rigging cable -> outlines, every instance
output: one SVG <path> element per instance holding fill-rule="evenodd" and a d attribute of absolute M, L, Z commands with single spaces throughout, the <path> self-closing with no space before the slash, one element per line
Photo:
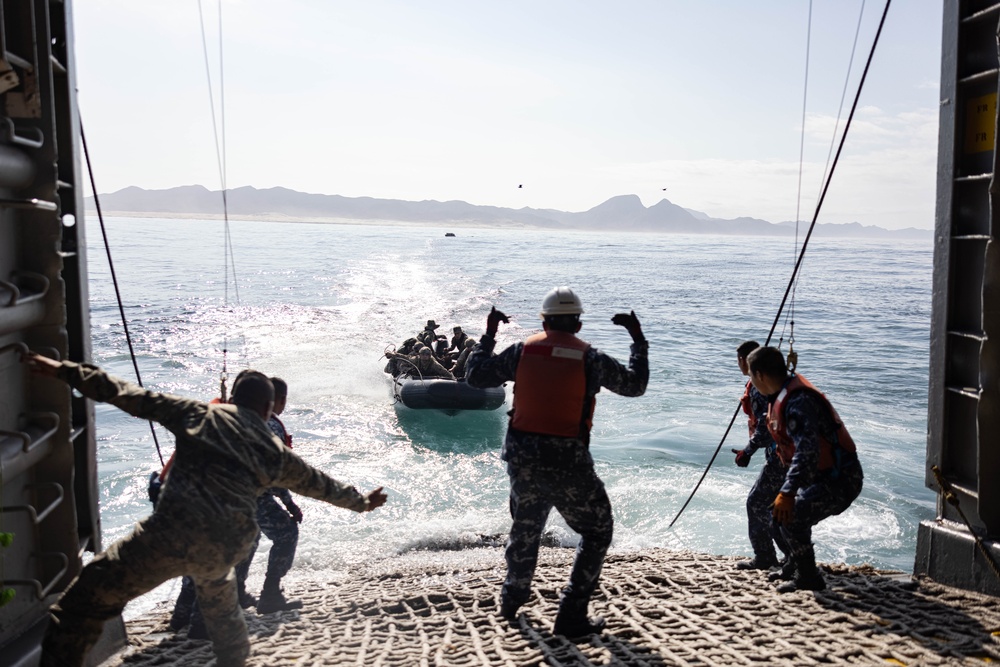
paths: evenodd
<path fill-rule="evenodd" d="M 138 384 L 141 388 L 143 385 L 123 305 L 115 270 L 98 194 L 81 117 L 80 122 L 80 134 L 96 209 L 104 242 L 109 266 L 125 336 Z M 161 465 L 164 465 L 164 461 L 153 422 L 148 420 L 153 439 Z"/>
<path fill-rule="evenodd" d="M 229 270 L 232 265 L 235 299 L 238 307 L 240 301 L 228 214 L 228 202 L 227 171 L 225 147 L 225 99 L 222 25 L 222 2 L 218 3 L 219 39 L 220 117 L 217 121 L 213 88 L 202 4 L 199 0 L 198 5 L 204 58 L 217 160 L 222 196 L 224 220 L 224 307 L 228 312 L 229 300 Z M 222 369 L 220 375 L 220 398 L 226 400 L 228 372 L 228 328 L 224 328 L 223 354 Z M 246 356 L 244 340 L 244 358 Z"/>
<path fill-rule="evenodd" d="M 794 285 L 812 234 L 835 171 L 853 120 L 885 21 L 892 1 L 887 0 L 868 56 L 840 142 L 828 174 L 821 191 L 812 220 L 804 240 L 787 287 L 764 345 L 767 346 L 770 342 Z M 738 405 L 721 440 L 702 475 L 689 496 L 668 527 L 672 527 L 690 503 L 717 457 L 741 409 Z"/>
<path fill-rule="evenodd" d="M 799 226 L 801 221 L 802 184 L 804 167 L 804 148 L 806 132 L 806 126 L 808 103 L 808 90 L 811 50 L 811 33 L 813 2 L 810 0 L 809 4 L 807 24 L 806 56 L 805 60 L 800 139 L 800 159 L 798 172 L 795 223 L 795 239 L 793 247 L 793 259 L 798 251 Z M 789 347 L 789 364 L 793 367 L 792 363 L 794 331 L 795 289 L 797 285 L 797 279 L 792 290 L 789 312 L 786 323 L 790 320 Z M 784 324 L 777 348 L 781 349 L 781 343 L 784 339 Z"/>
<path fill-rule="evenodd" d="M 843 115 L 843 109 L 848 89 L 859 38 L 864 16 L 866 1 L 862 0 L 860 6 L 859 15 L 854 36 L 843 88 L 838 108 L 838 112 L 833 131 L 823 174 L 820 180 L 821 184 L 825 181 L 833 155 L 840 123 Z M 794 337 L 794 319 L 795 289 L 793 288 L 790 311 L 791 327 L 790 339 Z M 799 216 L 797 208 L 796 219 L 796 249 L 798 245 L 798 234 Z M 801 195 L 802 152 L 800 148 L 800 189 L 799 202 Z M 805 108 L 803 114 L 803 139 L 804 141 L 805 118 Z M 783 324 L 782 334 L 779 341 L 783 341 L 785 324 Z M 799 274 L 796 278 L 796 287 L 801 276 Z M 779 342 L 779 350 L 782 344 Z"/>

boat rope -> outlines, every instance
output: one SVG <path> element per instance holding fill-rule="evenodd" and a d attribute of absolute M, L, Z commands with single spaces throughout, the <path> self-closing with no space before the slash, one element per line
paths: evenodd
<path fill-rule="evenodd" d="M 945 501 L 955 507 L 970 534 L 973 538 L 978 549 L 982 553 L 995 576 L 1000 580 L 1000 567 L 978 533 L 973 527 L 960 505 L 960 501 L 952 486 L 943 476 L 940 469 L 937 465 L 932 465 L 931 470 L 940 488 L 940 493 Z"/>
<path fill-rule="evenodd" d="M 228 215 L 228 196 L 225 128 L 225 102 L 222 3 L 218 2 L 219 46 L 219 88 L 220 112 L 217 117 L 215 109 L 215 101 L 202 2 L 199 0 L 198 5 L 205 67 L 218 171 L 220 180 L 224 223 L 224 309 L 229 313 L 229 272 L 232 268 L 234 292 L 236 305 L 240 306 L 240 301 L 231 233 Z M 222 368 L 220 374 L 220 398 L 224 403 L 227 399 L 228 365 L 228 327 L 224 327 L 222 357 Z M 243 339 L 243 355 L 246 359 L 246 345 Z"/>
<path fill-rule="evenodd" d="M 125 313 L 105 225 L 86 139 L 81 118 L 80 123 L 80 134 L 96 209 L 101 230 L 115 293 L 125 336 L 130 356 L 135 372 L 138 385 L 143 386 L 135 352 Z M 153 422 L 149 420 L 150 429 L 159 459 L 162 467 L 164 460 Z"/>
<path fill-rule="evenodd" d="M 887 0 L 860 80 L 855 95 L 836 153 L 824 183 L 809 227 L 805 237 L 791 276 L 764 345 L 766 346 L 770 343 L 796 280 L 811 237 L 814 230 L 848 135 L 886 19 L 892 0 Z M 742 407 L 738 404 L 721 440 L 702 474 L 691 493 L 667 528 L 673 527 L 676 522 L 694 497 L 718 455 Z"/>

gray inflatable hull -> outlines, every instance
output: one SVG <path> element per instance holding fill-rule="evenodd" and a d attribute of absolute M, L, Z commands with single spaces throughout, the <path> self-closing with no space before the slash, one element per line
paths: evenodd
<path fill-rule="evenodd" d="M 406 377 L 399 377 L 394 380 L 394 392 L 397 399 L 405 406 L 412 409 L 433 409 L 449 411 L 470 410 L 495 410 L 504 404 L 506 396 L 504 387 L 484 388 L 475 388 L 462 381 L 456 381 L 445 379 L 433 379 L 423 380 Z"/>

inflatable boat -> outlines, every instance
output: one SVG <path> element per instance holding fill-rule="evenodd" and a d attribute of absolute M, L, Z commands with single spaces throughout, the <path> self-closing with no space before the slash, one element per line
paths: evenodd
<path fill-rule="evenodd" d="M 394 377 L 394 395 L 398 402 L 411 409 L 436 409 L 452 414 L 465 410 L 495 410 L 505 403 L 506 393 L 504 387 L 482 388 L 475 388 L 462 381 L 439 378 L 420 379 L 405 375 Z"/>

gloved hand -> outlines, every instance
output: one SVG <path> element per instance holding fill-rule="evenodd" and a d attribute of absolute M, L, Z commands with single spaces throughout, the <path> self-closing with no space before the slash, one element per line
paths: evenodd
<path fill-rule="evenodd" d="M 297 523 L 302 523 L 303 519 L 303 515 L 299 507 L 294 504 L 289 504 L 286 508 L 290 515 L 293 520 Z"/>
<path fill-rule="evenodd" d="M 486 335 L 495 338 L 499 323 L 502 322 L 509 325 L 509 319 L 503 312 L 499 311 L 494 307 L 492 307 L 487 319 Z"/>
<path fill-rule="evenodd" d="M 736 455 L 735 462 L 738 467 L 748 467 L 752 455 L 743 449 L 732 449 L 731 451 Z"/>
<path fill-rule="evenodd" d="M 629 314 L 621 313 L 617 314 L 612 317 L 613 324 L 626 328 L 635 343 L 643 342 L 645 339 L 641 329 L 640 323 L 633 310 Z"/>
<path fill-rule="evenodd" d="M 772 512 L 774 519 L 780 524 L 787 525 L 792 521 L 794 512 L 795 499 L 794 495 L 786 493 L 779 493 L 774 502 Z"/>

